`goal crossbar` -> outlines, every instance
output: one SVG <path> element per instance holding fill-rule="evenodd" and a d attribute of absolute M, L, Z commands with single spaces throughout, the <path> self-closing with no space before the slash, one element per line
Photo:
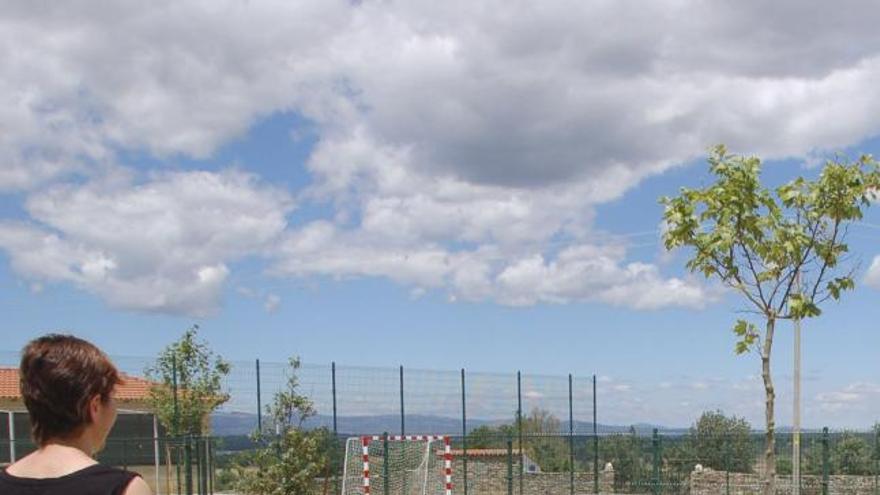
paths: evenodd
<path fill-rule="evenodd" d="M 360 437 L 362 449 L 363 469 L 363 485 L 364 495 L 370 495 L 370 462 L 369 447 L 371 442 L 376 441 L 425 442 L 442 441 L 444 446 L 443 461 L 443 473 L 445 484 L 445 495 L 452 495 L 452 458 L 450 440 L 450 436 L 436 435 L 374 435 Z M 428 455 L 433 454 L 429 451 Z"/>

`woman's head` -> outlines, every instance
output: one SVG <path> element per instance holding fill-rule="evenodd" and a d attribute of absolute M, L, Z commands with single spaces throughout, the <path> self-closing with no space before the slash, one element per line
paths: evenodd
<path fill-rule="evenodd" d="M 89 342 L 69 335 L 50 334 L 31 341 L 23 350 L 20 368 L 21 392 L 30 417 L 33 438 L 37 444 L 42 446 L 54 439 L 67 439 L 88 433 L 96 450 L 101 448 L 116 418 L 116 409 L 113 399 L 114 389 L 121 381 L 118 371 L 105 354 Z"/>

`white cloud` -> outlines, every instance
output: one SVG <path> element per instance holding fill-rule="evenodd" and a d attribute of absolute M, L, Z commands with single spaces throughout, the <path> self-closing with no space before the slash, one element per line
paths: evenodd
<path fill-rule="evenodd" d="M 292 203 L 286 194 L 261 184 L 251 175 L 233 171 L 214 174 L 205 172 L 161 174 L 146 182 L 107 185 L 91 183 L 80 186 L 60 186 L 30 197 L 26 208 L 36 223 L 0 223 L 0 246 L 9 252 L 14 270 L 22 276 L 35 281 L 66 281 L 102 296 L 111 306 L 130 309 L 196 315 L 209 314 L 217 308 L 231 262 L 266 249 L 286 228 L 285 215 Z"/>
<path fill-rule="evenodd" d="M 277 311 L 280 306 L 281 302 L 281 298 L 276 294 L 268 294 L 265 299 L 264 304 L 264 309 L 269 313 L 273 313 Z"/>
<path fill-rule="evenodd" d="M 701 155 L 708 145 L 724 141 L 736 150 L 772 157 L 805 156 L 855 143 L 880 131 L 875 115 L 880 111 L 880 37 L 869 23 L 880 8 L 872 2 L 803 2 L 714 4 L 673 0 L 653 2 L 466 2 L 221 1 L 168 1 L 106 5 L 72 1 L 45 6 L 23 1 L 6 4 L 0 24 L 0 190 L 36 190 L 26 209 L 41 226 L 5 225 L 3 242 L 20 274 L 75 282 L 118 306 L 177 311 L 213 307 L 229 269 L 228 260 L 268 250 L 284 221 L 270 214 L 271 236 L 245 239 L 260 222 L 246 213 L 246 225 L 196 221 L 178 223 L 210 246 L 201 253 L 189 239 L 158 236 L 171 261 L 144 252 L 152 240 L 128 225 L 162 229 L 157 210 L 141 216 L 126 210 L 127 193 L 96 193 L 94 184 L 119 171 L 120 150 L 146 153 L 163 160 L 177 155 L 206 158 L 266 115 L 293 111 L 310 121 L 319 143 L 306 165 L 314 181 L 302 195 L 303 200 L 331 204 L 335 214 L 285 234 L 282 246 L 272 248 L 277 272 L 291 275 L 380 276 L 411 286 L 415 294 L 442 288 L 454 299 L 498 301 L 509 305 L 591 300 L 645 310 L 669 306 L 701 307 L 715 297 L 714 291 L 688 280 L 664 277 L 654 265 L 629 261 L 623 244 L 602 237 L 593 226 L 596 205 L 618 198 L 643 179 Z M 40 190 L 73 175 L 84 175 L 90 186 Z M 177 295 L 180 269 L 195 290 L 180 301 Z M 93 223 L 87 203 L 112 212 Z M 74 200 L 72 211 L 45 202 L 55 197 Z"/>
<path fill-rule="evenodd" d="M 23 1 L 7 5 L 2 23 L 2 123 L 5 131 L 6 187 L 23 186 L 56 174 L 75 163 L 104 161 L 116 147 L 142 149 L 161 155 L 180 153 L 204 157 L 267 113 L 296 110 L 316 122 L 322 137 L 349 137 L 363 131 L 371 141 L 410 153 L 417 168 L 432 175 L 450 174 L 471 183 L 513 185 L 529 188 L 574 181 L 603 182 L 616 186 L 600 193 L 614 197 L 646 176 L 700 155 L 709 144 L 724 140 L 736 148 L 781 157 L 848 145 L 879 131 L 874 118 L 880 99 L 872 90 L 880 74 L 880 38 L 870 29 L 858 30 L 879 6 L 857 0 L 832 6 L 821 2 L 787 3 L 771 12 L 758 2 L 738 2 L 735 7 L 671 0 L 650 3 L 553 1 L 531 4 L 414 1 L 399 5 L 381 2 L 273 1 L 251 3 L 229 0 L 206 3 L 190 1 L 100 6 L 86 2 L 65 2 L 48 9 Z"/>
<path fill-rule="evenodd" d="M 842 405 L 859 401 L 863 399 L 862 395 L 858 393 L 845 391 L 838 391 L 836 392 L 830 392 L 817 394 L 816 399 L 820 402 L 828 404 L 837 404 Z"/>
<path fill-rule="evenodd" d="M 547 302 L 597 301 L 640 309 L 654 309 L 666 306 L 701 307 L 716 297 L 714 293 L 689 280 L 664 279 L 653 265 L 626 262 L 625 244 L 597 239 L 592 230 L 593 204 L 615 187 L 602 181 L 548 186 L 533 190 L 503 185 L 477 184 L 449 176 L 437 176 L 418 171 L 409 152 L 374 145 L 360 133 L 343 143 L 321 142 L 309 164 L 318 179 L 310 194 L 333 202 L 340 212 L 336 219 L 315 221 L 290 234 L 279 251 L 276 272 L 295 276 L 324 275 L 334 277 L 365 276 L 385 277 L 418 289 L 446 289 L 452 300 L 495 301 L 509 305 L 528 305 Z"/>
<path fill-rule="evenodd" d="M 242 286 L 237 286 L 235 292 L 244 297 L 249 298 L 253 298 L 258 296 L 258 292 L 250 287 Z"/>
<path fill-rule="evenodd" d="M 824 413 L 832 412 L 837 414 L 836 420 L 854 422 L 851 418 L 860 418 L 863 422 L 866 415 L 871 415 L 880 405 L 880 385 L 869 382 L 853 382 L 835 390 L 827 390 L 816 394 L 815 401 L 819 410 Z"/>
<path fill-rule="evenodd" d="M 545 259 L 543 255 L 507 249 L 496 244 L 486 244 L 471 250 L 452 251 L 437 244 L 391 243 L 383 238 L 376 240 L 363 230 L 346 232 L 327 222 L 315 222 L 292 234 L 283 245 L 276 272 L 296 276 L 320 275 L 334 277 L 357 276 L 380 276 L 422 289 L 446 289 L 455 300 L 483 301 L 487 299 L 514 306 L 542 303 L 564 303 L 580 301 L 595 301 L 643 309 L 677 306 L 698 308 L 717 297 L 717 293 L 696 284 L 676 279 L 663 279 L 654 267 L 638 263 L 623 264 L 624 250 L 616 247 L 601 247 L 586 244 L 565 248 L 551 259 Z"/>
<path fill-rule="evenodd" d="M 741 379 L 733 381 L 732 385 L 732 389 L 740 393 L 746 392 L 757 393 L 762 393 L 764 390 L 763 382 L 761 377 L 756 375 L 750 375 Z"/>
<path fill-rule="evenodd" d="M 528 400 L 536 401 L 544 398 L 545 394 L 539 391 L 535 390 L 528 390 L 523 393 L 523 397 Z"/>
<path fill-rule="evenodd" d="M 804 29 L 828 18 L 861 26 L 877 5 L 854 1 L 849 8 L 816 2 L 791 4 L 771 14 L 757 2 L 741 2 L 734 8 L 669 0 L 650 4 L 558 1 L 529 4 L 412 1 L 402 4 L 310 1 L 245 3 L 230 0 L 214 2 L 169 2 L 107 6 L 69 1 L 46 9 L 25 1 L 10 4 L 2 21 L 4 124 L 8 125 L 6 157 L 17 164 L 4 182 L 10 187 L 37 181 L 69 166 L 66 157 L 101 162 L 117 146 L 147 150 L 159 155 L 182 153 L 204 157 L 232 137 L 240 135 L 260 116 L 277 111 L 298 111 L 316 122 L 323 137 L 347 137 L 363 129 L 372 141 L 411 153 L 419 170 L 454 175 L 470 182 L 532 187 L 552 183 L 618 179 L 612 197 L 646 176 L 701 154 L 707 145 L 719 141 L 771 156 L 804 155 L 818 148 L 845 146 L 878 131 L 872 116 L 880 100 L 871 90 L 878 76 L 878 36 L 869 29 L 838 32 Z M 20 165 L 41 156 L 50 164 L 32 173 Z M 823 125 L 833 115 L 836 126 Z"/>
<path fill-rule="evenodd" d="M 876 256 L 869 267 L 865 276 L 865 284 L 874 288 L 880 289 L 880 256 Z"/>

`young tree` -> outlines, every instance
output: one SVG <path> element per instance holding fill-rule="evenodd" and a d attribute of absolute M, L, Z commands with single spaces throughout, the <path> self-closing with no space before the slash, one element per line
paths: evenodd
<path fill-rule="evenodd" d="M 872 456 L 871 447 L 863 436 L 849 432 L 845 432 L 835 443 L 831 453 L 831 463 L 835 473 L 847 475 L 865 475 L 872 474 Z"/>
<path fill-rule="evenodd" d="M 864 433 L 844 432 L 840 435 L 832 435 L 826 453 L 826 448 L 819 434 L 814 434 L 805 445 L 803 460 L 803 470 L 806 474 L 821 475 L 827 458 L 829 471 L 833 474 L 866 475 L 874 474 L 874 464 L 876 460 L 876 453 L 874 445 L 874 433 Z"/>
<path fill-rule="evenodd" d="M 200 435 L 207 433 L 209 414 L 228 400 L 230 396 L 222 391 L 222 380 L 231 370 L 230 364 L 214 353 L 205 341 L 198 340 L 198 326 L 194 325 L 185 332 L 179 340 L 166 347 L 160 354 L 153 365 L 145 371 L 146 376 L 158 384 L 151 389 L 150 400 L 159 420 L 170 435 L 175 436 L 186 434 Z"/>
<path fill-rule="evenodd" d="M 776 324 L 779 320 L 813 317 L 820 315 L 820 305 L 829 298 L 838 299 L 843 291 L 854 288 L 853 267 L 846 267 L 848 248 L 845 239 L 848 225 L 859 219 L 880 185 L 880 173 L 876 162 L 869 155 L 852 162 L 828 161 L 816 180 L 796 179 L 772 191 L 760 183 L 760 159 L 728 154 L 724 146 L 718 146 L 711 153 L 708 160 L 716 181 L 702 189 L 683 189 L 678 197 L 661 199 L 667 229 L 664 236 L 666 249 L 688 247 L 694 251 L 687 263 L 688 269 L 719 280 L 744 298 L 751 312 L 762 321 L 763 329 L 745 320 L 738 320 L 733 329 L 738 337 L 736 352 L 741 354 L 755 348 L 760 356 L 765 395 L 766 440 L 763 494 L 775 494 L 775 427 L 774 412 L 775 390 L 771 375 L 772 346 Z"/>
<path fill-rule="evenodd" d="M 718 470 L 748 473 L 751 472 L 751 466 L 754 459 L 753 454 L 753 447 L 750 436 L 751 426 L 745 419 L 734 416 L 727 417 L 720 411 L 708 411 L 703 413 L 690 430 L 689 438 L 692 442 L 696 458 L 703 466 Z"/>
<path fill-rule="evenodd" d="M 872 457 L 877 464 L 878 472 L 880 472 L 880 422 L 875 422 L 871 430 L 873 434 L 873 442 Z"/>
<path fill-rule="evenodd" d="M 535 408 L 522 420 L 522 430 L 527 439 L 524 449 L 529 456 L 538 464 L 543 471 L 552 472 L 566 471 L 570 469 L 569 447 L 566 441 L 560 435 L 562 431 L 560 420 L 547 410 Z"/>
<path fill-rule="evenodd" d="M 603 463 L 611 463 L 614 470 L 614 487 L 616 493 L 630 488 L 634 488 L 633 484 L 641 484 L 649 470 L 649 465 L 645 458 L 644 452 L 650 452 L 649 447 L 640 441 L 634 427 L 630 427 L 629 434 L 616 434 L 602 438 L 600 445 L 600 457 Z"/>
<path fill-rule="evenodd" d="M 316 414 L 312 401 L 300 393 L 297 372 L 301 365 L 299 358 L 290 358 L 288 369 L 288 380 L 284 389 L 275 394 L 273 402 L 267 409 L 275 428 L 274 434 L 255 433 L 255 437 L 262 444 L 245 463 L 237 468 L 239 480 L 238 489 L 248 495 L 296 495 L 312 492 L 315 478 L 321 475 L 328 476 L 330 464 L 328 453 L 333 449 L 335 440 L 326 429 L 305 430 L 302 423 Z"/>
<path fill-rule="evenodd" d="M 561 437 L 561 421 L 550 412 L 539 408 L 535 408 L 527 415 L 523 416 L 521 425 L 524 438 L 523 452 L 537 463 L 543 471 L 552 472 L 564 471 L 569 469 L 568 442 Z M 513 424 L 503 424 L 496 427 L 483 425 L 471 431 L 468 435 L 468 449 L 497 448 L 504 448 L 508 439 L 516 440 L 518 436 L 517 426 Z"/>
<path fill-rule="evenodd" d="M 504 448 L 507 439 L 512 439 L 516 437 L 516 429 L 514 425 L 504 424 L 494 427 L 487 425 L 482 425 L 470 431 L 467 436 L 467 445 L 469 449 L 477 449 Z"/>

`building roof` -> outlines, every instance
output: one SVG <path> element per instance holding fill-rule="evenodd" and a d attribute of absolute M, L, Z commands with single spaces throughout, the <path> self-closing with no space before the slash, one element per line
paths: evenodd
<path fill-rule="evenodd" d="M 144 401 L 148 399 L 150 391 L 154 383 L 143 378 L 129 375 L 123 373 L 121 376 L 124 382 L 117 387 L 116 394 L 116 400 L 121 401 Z M 4 399 L 21 400 L 19 372 L 18 368 L 0 367 L 0 399 Z"/>
<path fill-rule="evenodd" d="M 0 399 L 20 399 L 19 378 L 18 369 L 14 368 L 0 368 Z"/>

